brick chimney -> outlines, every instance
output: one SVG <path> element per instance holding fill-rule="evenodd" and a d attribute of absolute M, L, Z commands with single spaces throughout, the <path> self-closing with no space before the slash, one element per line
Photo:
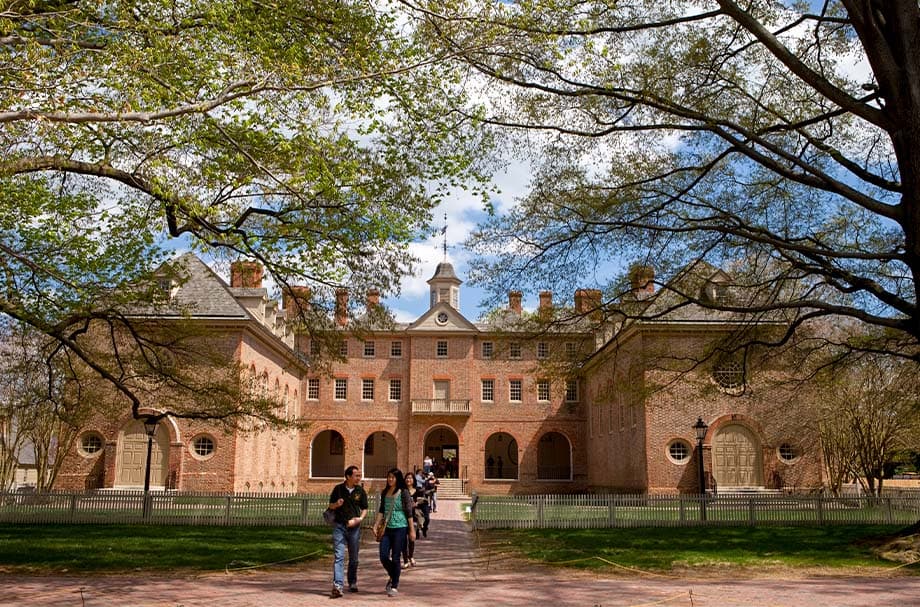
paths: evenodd
<path fill-rule="evenodd" d="M 599 312 L 602 300 L 602 291 L 595 289 L 577 289 L 574 295 L 575 311 L 579 314 L 588 314 L 589 312 L 593 315 Z"/>
<path fill-rule="evenodd" d="M 508 293 L 509 309 L 516 314 L 519 315 L 522 313 L 522 291 L 509 291 Z"/>
<path fill-rule="evenodd" d="M 347 289 L 337 289 L 335 293 L 336 298 L 334 315 L 336 324 L 340 326 L 345 326 L 348 321 L 348 313 L 347 309 L 348 305 L 348 293 Z"/>
<path fill-rule="evenodd" d="M 629 271 L 629 275 L 630 285 L 633 293 L 637 299 L 644 299 L 655 293 L 654 277 L 655 279 L 655 272 L 653 267 L 649 265 L 639 264 L 634 264 Z"/>
<path fill-rule="evenodd" d="M 367 290 L 366 297 L 366 306 L 368 314 L 372 313 L 374 310 L 380 306 L 380 290 L 376 288 L 372 288 Z"/>
<path fill-rule="evenodd" d="M 263 267 L 259 262 L 251 261 L 237 261 L 231 263 L 231 287 L 238 288 L 261 288 L 262 284 Z"/>
<path fill-rule="evenodd" d="M 299 286 L 291 285 L 289 289 L 284 291 L 282 295 L 282 303 L 286 318 L 292 318 L 296 317 L 302 312 L 309 310 L 310 306 L 311 288 L 304 286 Z"/>
<path fill-rule="evenodd" d="M 545 319 L 551 317 L 553 308 L 552 297 L 552 291 L 541 291 L 539 294 L 539 306 L 538 310 L 540 317 Z"/>

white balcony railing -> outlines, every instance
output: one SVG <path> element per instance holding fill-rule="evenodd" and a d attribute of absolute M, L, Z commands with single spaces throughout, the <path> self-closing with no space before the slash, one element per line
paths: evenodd
<path fill-rule="evenodd" d="M 414 399 L 411 401 L 412 409 L 412 414 L 431 415 L 470 415 L 470 400 L 454 399 Z"/>

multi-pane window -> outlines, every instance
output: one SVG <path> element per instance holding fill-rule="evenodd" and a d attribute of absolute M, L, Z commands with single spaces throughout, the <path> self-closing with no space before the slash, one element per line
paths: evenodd
<path fill-rule="evenodd" d="M 544 359 L 548 357 L 548 346 L 547 342 L 538 342 L 536 349 L 536 357 L 539 359 Z"/>
<path fill-rule="evenodd" d="M 493 354 L 494 346 L 493 342 L 482 342 L 482 359 L 488 359 L 492 358 Z"/>
<path fill-rule="evenodd" d="M 309 378 L 307 385 L 307 400 L 319 400 L 320 381 L 318 378 Z"/>
<path fill-rule="evenodd" d="M 538 380 L 536 384 L 537 390 L 537 400 L 543 402 L 550 401 L 550 382 L 546 380 Z"/>
<path fill-rule="evenodd" d="M 375 357 L 375 341 L 364 341 L 364 357 Z"/>
<path fill-rule="evenodd" d="M 576 353 L 576 344 L 573 342 L 565 342 L 565 348 L 566 356 L 571 358 L 575 357 Z"/>
<path fill-rule="evenodd" d="M 393 358 L 398 358 L 402 357 L 402 341 L 392 341 L 391 343 L 390 356 Z"/>
<path fill-rule="evenodd" d="M 512 402 L 521 402 L 522 398 L 522 380 L 518 379 L 513 379 L 509 381 L 509 400 Z"/>
<path fill-rule="evenodd" d="M 568 402 L 578 402 L 578 385 L 576 380 L 566 380 L 565 400 Z"/>
<path fill-rule="evenodd" d="M 436 353 L 437 357 L 442 358 L 446 358 L 448 355 L 448 342 L 445 340 L 438 340 L 436 346 Z"/>
<path fill-rule="evenodd" d="M 101 437 L 96 434 L 86 434 L 82 440 L 82 448 L 85 453 L 90 454 L 99 452 L 103 447 L 103 442 Z"/>
<path fill-rule="evenodd" d="M 213 454 L 215 447 L 213 439 L 206 436 L 198 436 L 193 441 L 193 449 L 196 455 L 200 457 L 206 457 Z"/>
<path fill-rule="evenodd" d="M 677 463 L 682 463 L 688 461 L 690 457 L 690 448 L 688 444 L 682 441 L 675 441 L 670 444 L 668 449 L 670 458 Z"/>
<path fill-rule="evenodd" d="M 336 378 L 334 386 L 334 396 L 335 400 L 347 400 L 347 379 L 343 378 Z"/>
<path fill-rule="evenodd" d="M 401 379 L 390 379 L 389 386 L 389 400 L 394 402 L 398 402 L 402 400 L 401 395 Z"/>
<path fill-rule="evenodd" d="M 312 339 L 310 345 L 310 350 L 311 356 L 316 357 L 320 355 L 321 348 L 320 347 L 320 342 L 316 339 Z"/>
<path fill-rule="evenodd" d="M 492 402 L 494 399 L 494 379 L 483 379 L 481 387 L 481 400 L 485 402 Z"/>
<path fill-rule="evenodd" d="M 344 339 L 341 343 L 339 349 L 339 354 L 343 357 L 347 357 L 348 355 L 348 343 L 347 339 Z"/>
<path fill-rule="evenodd" d="M 368 401 L 372 401 L 374 398 L 374 379 L 362 379 L 362 400 Z"/>
<path fill-rule="evenodd" d="M 521 344 L 518 342 L 511 342 L 509 345 L 509 357 L 512 359 L 521 359 Z"/>

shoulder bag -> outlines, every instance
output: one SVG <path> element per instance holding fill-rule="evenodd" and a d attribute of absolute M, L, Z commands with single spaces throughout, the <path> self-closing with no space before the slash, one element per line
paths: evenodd
<path fill-rule="evenodd" d="M 382 524 L 377 527 L 375 531 L 375 541 L 380 542 L 383 538 L 393 510 L 392 506 L 388 510 L 385 517 L 382 522 Z M 381 499 L 386 499 L 382 495 Z M 394 507 L 395 505 L 395 498 L 394 500 Z"/>

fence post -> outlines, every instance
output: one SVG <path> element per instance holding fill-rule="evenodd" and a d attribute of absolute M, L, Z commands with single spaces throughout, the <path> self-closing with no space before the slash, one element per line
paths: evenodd
<path fill-rule="evenodd" d="M 301 498 L 301 524 L 305 526 L 309 525 L 309 498 Z"/>
<path fill-rule="evenodd" d="M 71 494 L 70 499 L 69 514 L 70 522 L 73 523 L 75 519 L 76 503 L 77 498 L 76 494 Z"/>
<path fill-rule="evenodd" d="M 816 498 L 817 502 L 817 508 L 818 522 L 821 526 L 825 524 L 824 513 L 824 499 L 821 495 Z"/>
<path fill-rule="evenodd" d="M 612 528 L 617 526 L 616 523 L 616 496 L 612 494 L 607 494 L 608 508 L 608 527 Z"/>
<path fill-rule="evenodd" d="M 753 497 L 750 497 L 748 501 L 749 525 L 753 527 L 756 525 L 755 503 Z"/>
<path fill-rule="evenodd" d="M 231 515 L 232 495 L 228 494 L 225 499 L 226 503 L 225 510 L 225 514 L 224 518 L 226 527 L 230 525 Z"/>
<path fill-rule="evenodd" d="M 686 520 L 686 516 L 684 495 L 678 495 L 679 505 L 679 521 L 683 524 Z"/>
<path fill-rule="evenodd" d="M 545 495 L 538 495 L 537 498 L 537 528 L 544 528 L 544 509 L 545 505 L 546 497 Z"/>
<path fill-rule="evenodd" d="M 884 498 L 886 502 L 886 521 L 888 525 L 893 524 L 893 517 L 891 500 L 890 496 L 886 498 Z"/>

